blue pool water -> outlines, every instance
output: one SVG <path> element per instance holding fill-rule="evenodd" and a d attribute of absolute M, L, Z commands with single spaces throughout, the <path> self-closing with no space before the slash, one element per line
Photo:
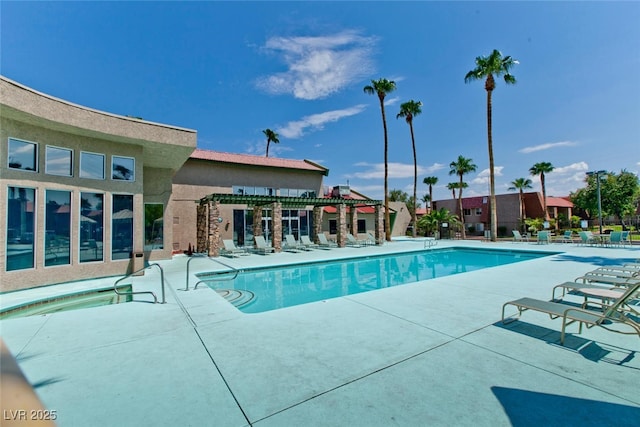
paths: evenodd
<path fill-rule="evenodd" d="M 547 252 L 471 249 L 467 248 L 448 248 L 444 249 L 368 257 L 272 268 L 249 270 L 242 272 L 232 281 L 220 281 L 221 275 L 214 273 L 200 273 L 198 277 L 243 312 L 248 313 L 256 313 L 394 286 L 523 261 L 551 255 Z"/>

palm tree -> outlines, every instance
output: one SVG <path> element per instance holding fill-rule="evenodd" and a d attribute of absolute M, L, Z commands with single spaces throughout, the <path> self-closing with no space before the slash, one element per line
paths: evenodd
<path fill-rule="evenodd" d="M 553 171 L 554 167 L 550 162 L 540 162 L 533 165 L 529 170 L 530 174 L 534 176 L 539 175 L 540 177 L 542 193 L 543 193 L 543 201 L 544 219 L 547 220 L 549 219 L 547 208 L 547 202 L 545 182 L 545 173 L 549 173 Z"/>
<path fill-rule="evenodd" d="M 377 94 L 380 104 L 384 133 L 384 185 L 385 207 L 385 236 L 387 241 L 391 241 L 390 217 L 388 193 L 388 141 L 387 128 L 384 105 L 384 99 L 387 94 L 395 90 L 396 86 L 394 81 L 387 80 L 386 78 L 381 78 L 378 80 L 371 80 L 371 85 L 368 85 L 363 88 L 364 92 L 368 94 Z"/>
<path fill-rule="evenodd" d="M 452 197 L 455 201 L 456 198 L 455 193 L 455 189 L 458 188 L 459 183 L 455 182 L 452 182 L 447 184 L 447 189 L 452 191 Z"/>
<path fill-rule="evenodd" d="M 417 191 L 417 158 L 413 126 L 413 118 L 421 113 L 422 102 L 411 100 L 401 104 L 400 111 L 397 115 L 396 118 L 404 117 L 410 128 L 412 144 L 414 164 L 413 200 L 414 204 L 413 203 L 412 221 L 413 225 L 412 234 L 414 238 L 417 236 L 416 223 L 416 213 Z"/>
<path fill-rule="evenodd" d="M 267 138 L 266 157 L 270 156 L 269 155 L 269 147 L 271 142 L 278 143 L 279 143 L 279 135 L 275 132 L 270 129 L 266 129 L 262 131 Z"/>
<path fill-rule="evenodd" d="M 424 178 L 423 181 L 424 184 L 428 185 L 429 191 L 429 201 L 432 202 L 433 200 L 433 185 L 437 184 L 438 180 L 438 178 L 433 176 L 429 176 Z M 431 208 L 431 203 L 429 203 L 429 207 Z"/>
<path fill-rule="evenodd" d="M 451 226 L 451 228 L 455 228 L 458 223 L 458 218 L 450 213 L 446 208 L 442 208 L 438 210 L 434 210 L 431 212 L 422 216 L 418 222 L 418 226 L 422 229 L 424 229 L 426 234 L 430 234 L 434 232 L 439 230 L 441 223 L 449 223 Z"/>
<path fill-rule="evenodd" d="M 476 68 L 468 72 L 465 77 L 465 83 L 472 81 L 485 79 L 485 89 L 487 92 L 487 126 L 490 180 L 491 231 L 491 241 L 496 241 L 497 231 L 497 213 L 495 191 L 495 186 L 494 163 L 492 137 L 492 92 L 495 88 L 494 74 L 497 78 L 502 75 L 506 84 L 515 84 L 516 80 L 514 76 L 510 74 L 510 69 L 519 62 L 510 56 L 503 57 L 500 51 L 494 49 L 492 53 L 487 57 L 480 56 L 475 58 Z"/>
<path fill-rule="evenodd" d="M 519 192 L 519 201 L 520 219 L 520 223 L 524 225 L 524 219 L 526 218 L 526 214 L 524 200 L 524 190 L 532 188 L 531 184 L 533 184 L 531 180 L 527 178 L 518 178 L 511 182 L 511 187 L 508 188 L 509 191 L 513 191 L 518 190 Z"/>
<path fill-rule="evenodd" d="M 463 175 L 476 171 L 477 167 L 473 162 L 472 164 L 472 159 L 466 158 L 461 155 L 459 155 L 458 159 L 450 163 L 450 168 L 449 175 L 458 175 L 459 179 L 458 188 L 458 201 L 460 216 L 460 220 L 462 227 L 462 239 L 466 239 L 466 234 L 464 224 L 464 215 L 462 205 L 462 190 L 464 187 Z"/>

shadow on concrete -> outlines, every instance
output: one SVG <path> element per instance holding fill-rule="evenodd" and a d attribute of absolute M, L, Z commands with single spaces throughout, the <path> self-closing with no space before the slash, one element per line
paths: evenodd
<path fill-rule="evenodd" d="M 494 326 L 545 341 L 548 344 L 580 354 L 584 358 L 596 363 L 600 362 L 613 364 L 636 370 L 640 370 L 640 366 L 636 358 L 636 351 L 623 348 L 609 344 L 585 339 L 571 333 L 566 333 L 564 346 L 560 344 L 561 332 L 518 320 L 504 325 L 500 320 L 492 325 Z"/>
<path fill-rule="evenodd" d="M 640 407 L 564 396 L 503 387 L 494 386 L 490 389 L 499 401 L 513 426 L 517 427 L 522 426 L 567 426 L 571 425 L 582 426 L 600 426 L 604 425 L 627 426 L 637 426 L 640 415 Z"/>
<path fill-rule="evenodd" d="M 564 254 L 557 255 L 550 261 L 559 262 L 576 262 L 590 264 L 597 268 L 598 267 L 617 265 L 621 265 L 627 263 L 638 262 L 638 257 L 631 257 L 627 258 L 613 257 L 591 256 L 585 257 L 576 255 Z"/>

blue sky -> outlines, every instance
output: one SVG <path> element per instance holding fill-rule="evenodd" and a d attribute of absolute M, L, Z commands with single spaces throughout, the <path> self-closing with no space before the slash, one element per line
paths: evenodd
<path fill-rule="evenodd" d="M 378 98 L 364 93 L 362 87 L 381 77 L 396 81 L 397 90 L 387 96 L 386 106 L 389 140 L 390 188 L 412 192 L 413 160 L 409 127 L 403 119 L 395 119 L 401 103 L 412 99 L 423 103 L 422 114 L 413 119 L 419 170 L 418 197 L 428 192 L 423 177 L 438 176 L 434 199 L 450 198 L 446 185 L 457 178 L 449 175 L 449 164 L 460 155 L 473 159 L 478 171 L 464 178 L 469 184 L 464 196 L 488 194 L 488 158 L 486 130 L 486 93 L 482 82 L 464 83 L 464 75 L 475 66 L 474 59 L 495 49 L 520 61 L 513 71 L 518 84 L 507 86 L 500 80 L 493 94 L 493 131 L 497 194 L 506 193 L 511 181 L 521 177 L 532 178 L 534 190 L 540 190 L 539 178 L 528 175 L 531 165 L 547 160 L 557 169 L 547 176 L 547 194 L 561 197 L 583 186 L 586 170 L 640 171 L 640 2 L 18 2 L 0 1 L 1 36 L 0 74 L 47 94 L 95 109 L 198 130 L 198 148 L 264 155 L 267 143 L 261 131 L 270 127 L 280 135 L 280 144 L 271 144 L 270 156 L 317 161 L 330 169 L 325 185 L 348 184 L 372 198 L 383 198 L 383 132 Z"/>

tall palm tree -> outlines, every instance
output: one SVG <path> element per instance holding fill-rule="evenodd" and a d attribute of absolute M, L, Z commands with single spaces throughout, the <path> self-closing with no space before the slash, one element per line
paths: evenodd
<path fill-rule="evenodd" d="M 464 215 L 462 205 L 462 191 L 464 187 L 463 184 L 464 184 L 463 177 L 466 174 L 476 171 L 477 167 L 472 161 L 472 159 L 463 157 L 462 155 L 459 155 L 458 159 L 450 163 L 450 168 L 449 175 L 456 175 L 459 177 L 458 192 L 458 204 L 460 215 L 460 222 L 462 226 L 462 239 L 466 239 L 466 234 L 464 224 Z"/>
<path fill-rule="evenodd" d="M 412 143 L 414 166 L 413 198 L 413 206 L 412 221 L 413 225 L 412 234 L 414 238 L 417 237 L 416 214 L 417 190 L 417 157 L 413 126 L 413 118 L 422 112 L 421 108 L 422 104 L 420 101 L 411 100 L 400 105 L 400 111 L 395 118 L 403 117 L 409 125 Z"/>
<path fill-rule="evenodd" d="M 492 131 L 492 92 L 495 88 L 495 81 L 494 76 L 498 77 L 503 76 L 505 83 L 510 84 L 515 84 L 516 80 L 514 76 L 510 74 L 511 68 L 519 62 L 510 56 L 503 57 L 500 51 L 494 49 L 492 53 L 487 57 L 481 56 L 475 58 L 476 68 L 468 72 L 465 77 L 465 83 L 477 80 L 485 79 L 485 89 L 487 92 L 487 127 L 490 181 L 491 230 L 491 240 L 496 242 L 497 230 L 497 212 L 495 192 L 494 157 L 493 154 Z"/>
<path fill-rule="evenodd" d="M 391 241 L 390 217 L 388 193 L 388 140 L 386 119 L 384 105 L 384 100 L 387 94 L 392 92 L 396 89 L 396 85 L 394 81 L 387 80 L 386 78 L 381 78 L 377 80 L 371 80 L 371 85 L 368 85 L 363 88 L 364 92 L 368 94 L 377 94 L 380 104 L 384 133 L 384 173 L 385 219 L 385 236 L 387 241 Z"/>
<path fill-rule="evenodd" d="M 542 193 L 543 193 L 543 201 L 544 219 L 547 220 L 549 219 L 547 208 L 547 200 L 545 182 L 545 174 L 553 171 L 554 167 L 550 162 L 540 162 L 533 165 L 529 170 L 530 174 L 533 176 L 539 175 L 540 177 Z"/>
<path fill-rule="evenodd" d="M 266 129 L 262 131 L 263 133 L 267 138 L 266 157 L 270 156 L 269 155 L 269 147 L 271 142 L 278 143 L 279 143 L 279 136 L 277 133 L 270 129 Z"/>
<path fill-rule="evenodd" d="M 429 191 L 429 199 L 430 203 L 429 206 L 431 209 L 431 204 L 433 200 L 433 185 L 437 184 L 438 180 L 438 178 L 433 176 L 429 176 L 424 178 L 423 181 L 424 184 L 428 185 Z"/>
<path fill-rule="evenodd" d="M 511 186 L 507 190 L 512 191 L 519 190 L 519 203 L 520 219 L 520 223 L 523 224 L 526 217 L 526 214 L 524 200 L 524 189 L 532 189 L 532 181 L 527 178 L 518 178 L 511 182 Z"/>
<path fill-rule="evenodd" d="M 452 197 L 454 200 L 456 199 L 455 190 L 459 185 L 460 184 L 456 182 L 452 182 L 447 184 L 447 189 L 452 191 Z"/>

